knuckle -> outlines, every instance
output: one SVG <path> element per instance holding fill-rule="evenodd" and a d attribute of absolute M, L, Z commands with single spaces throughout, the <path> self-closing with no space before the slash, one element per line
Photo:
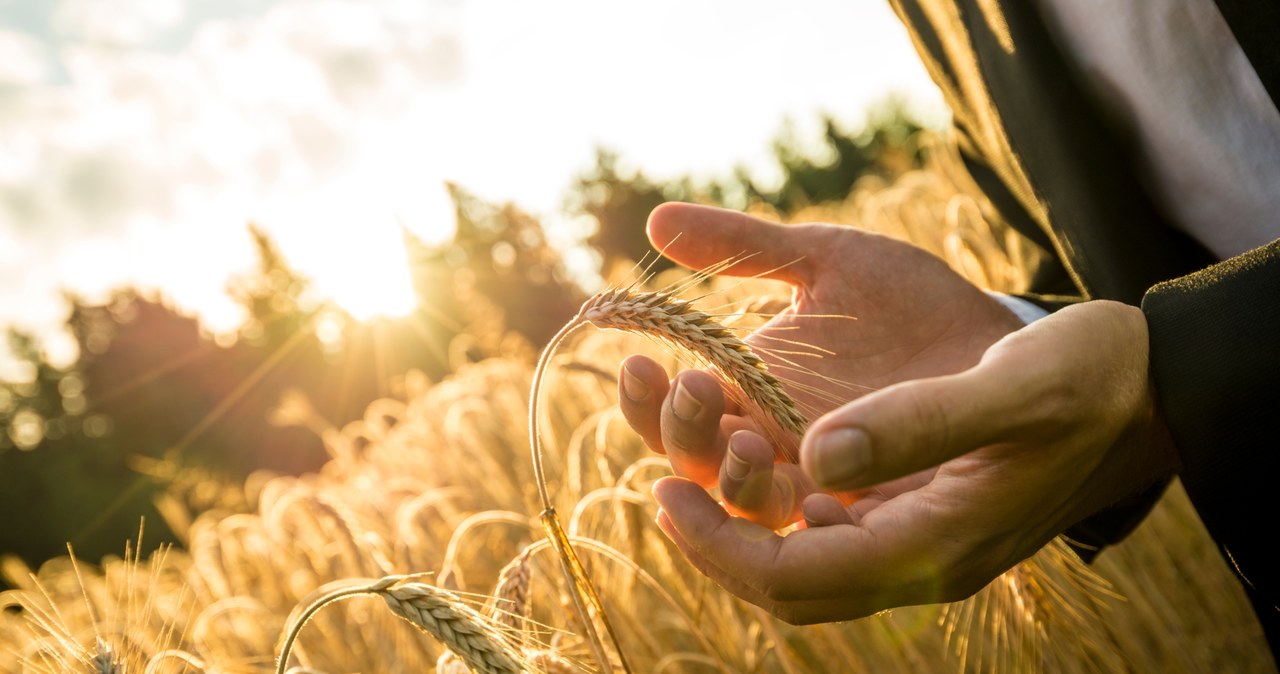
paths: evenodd
<path fill-rule="evenodd" d="M 787 591 L 784 587 L 776 583 L 771 582 L 764 587 L 762 594 L 769 599 L 775 602 L 785 602 L 791 600 L 791 593 Z"/>
<path fill-rule="evenodd" d="M 808 618 L 802 611 L 792 604 L 779 603 L 773 605 L 770 609 L 770 613 L 780 620 L 790 625 L 797 626 L 811 624 L 816 621 Z"/>
<path fill-rule="evenodd" d="M 909 393 L 906 397 L 906 401 L 908 418 L 912 420 L 916 433 L 908 437 L 922 449 L 947 447 L 952 436 L 951 420 L 945 400 L 934 391 L 927 388 L 914 387 L 909 389 Z"/>
<path fill-rule="evenodd" d="M 811 576 L 797 576 L 793 574 L 784 576 L 780 574 L 770 579 L 763 586 L 761 593 L 770 600 L 779 603 L 787 603 L 808 600 L 813 593 L 812 588 L 803 587 L 812 581 Z"/>
<path fill-rule="evenodd" d="M 1059 431 L 1073 426 L 1079 414 L 1081 397 L 1089 395 L 1086 391 L 1082 391 L 1077 379 L 1073 377 L 1054 377 L 1045 379 L 1045 386 L 1030 402 L 1035 425 L 1041 431 Z"/>
<path fill-rule="evenodd" d="M 661 437 L 663 444 L 670 449 L 672 448 L 689 453 L 697 453 L 709 439 L 704 431 L 690 422 L 670 421 L 662 424 Z"/>

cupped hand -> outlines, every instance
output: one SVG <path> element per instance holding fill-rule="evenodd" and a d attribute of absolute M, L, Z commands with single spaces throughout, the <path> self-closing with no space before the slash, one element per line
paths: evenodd
<path fill-rule="evenodd" d="M 811 494 L 803 505 L 809 527 L 781 537 L 765 527 L 729 515 L 698 486 L 675 477 L 656 483 L 660 525 L 695 566 L 736 594 L 795 624 L 848 619 L 896 606 L 957 600 L 968 596 L 1081 519 L 1177 471 L 1178 459 L 1155 407 L 1148 371 L 1146 322 L 1140 310 L 1119 303 L 1096 301 L 1068 307 L 998 341 L 973 368 L 956 374 L 900 383 L 857 400 L 816 421 L 803 441 L 802 464 L 818 485 L 830 489 L 858 489 L 935 466 L 928 481 L 869 508 L 860 502 L 847 506 L 824 494 Z"/>
<path fill-rule="evenodd" d="M 909 244 L 849 227 L 815 224 L 782 226 L 732 211 L 687 204 L 665 204 L 654 211 L 649 220 L 649 237 L 657 250 L 690 268 L 702 269 L 731 258 L 743 259 L 725 272 L 741 276 L 761 275 L 788 283 L 793 289 L 792 304 L 747 339 L 781 376 L 793 383 L 789 391 L 812 420 L 843 402 L 900 382 L 961 372 L 977 364 L 989 345 L 1023 325 L 1007 309 L 952 271 L 937 258 Z M 659 364 L 638 355 L 623 362 L 620 401 L 625 417 L 651 449 L 668 455 L 675 473 L 706 489 L 718 486 L 728 511 L 775 529 L 800 519 L 802 502 L 820 489 L 796 462 L 799 438 L 790 446 L 772 446 L 760 425 L 724 396 L 718 381 L 706 371 L 687 370 L 670 381 Z M 928 482 L 931 466 L 917 466 L 918 474 L 902 473 L 896 480 L 862 484 L 839 496 L 839 503 L 865 510 L 902 491 Z M 801 342 L 833 354 L 817 359 L 787 358 L 815 372 L 798 372 L 768 352 L 792 350 L 788 342 Z M 827 391 L 831 398 L 812 394 L 810 387 Z"/>

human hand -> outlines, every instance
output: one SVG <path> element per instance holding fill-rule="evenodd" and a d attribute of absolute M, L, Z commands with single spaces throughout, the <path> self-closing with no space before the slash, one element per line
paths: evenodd
<path fill-rule="evenodd" d="M 957 600 L 969 596 L 1073 524 L 1177 470 L 1179 461 L 1157 412 L 1148 372 L 1146 321 L 1140 310 L 1123 304 L 1095 301 L 1069 307 L 1007 336 L 986 351 L 979 364 L 960 373 L 905 382 L 865 396 L 817 420 L 806 435 L 801 451 L 803 468 L 820 487 L 857 490 L 936 466 L 927 482 L 884 499 L 868 498 L 846 506 L 829 495 L 811 494 L 802 507 L 810 527 L 780 537 L 767 528 L 729 515 L 700 488 L 681 478 L 666 478 L 655 485 L 660 525 L 695 566 L 735 594 L 794 624 L 850 619 L 895 606 Z"/>
<path fill-rule="evenodd" d="M 778 348 L 777 338 L 799 341 L 835 354 L 803 365 L 818 371 L 812 377 L 788 370 L 787 376 L 803 385 L 789 391 L 815 418 L 838 404 L 806 392 L 805 387 L 832 389 L 830 380 L 847 382 L 851 388 L 833 391 L 845 401 L 900 381 L 957 373 L 975 365 L 989 345 L 1022 325 L 1009 311 L 924 251 L 898 241 L 848 227 L 821 225 L 780 226 L 735 212 L 686 204 L 667 204 L 655 210 L 649 221 L 650 240 L 667 256 L 692 268 L 702 268 L 745 253 L 748 257 L 728 270 L 732 275 L 763 275 L 790 283 L 794 290 L 792 305 L 747 339 L 769 361 L 768 348 Z M 620 401 L 623 414 L 653 450 L 667 453 L 676 474 L 707 488 L 719 485 L 726 506 L 734 513 L 777 529 L 798 519 L 804 498 L 818 489 L 795 462 L 797 447 L 774 447 L 760 434 L 761 428 L 725 398 L 715 377 L 698 369 L 682 372 L 669 384 L 665 371 L 652 360 L 634 355 L 622 364 Z M 928 471 L 843 497 L 846 502 L 861 497 L 871 503 L 928 481 Z"/>

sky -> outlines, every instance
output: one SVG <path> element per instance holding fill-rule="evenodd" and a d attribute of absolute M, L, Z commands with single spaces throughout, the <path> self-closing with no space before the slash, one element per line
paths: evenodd
<path fill-rule="evenodd" d="M 617 2 L 558 0 L 0 0 L 0 322 L 39 333 L 55 360 L 75 355 L 59 327 L 68 313 L 64 290 L 95 300 L 126 283 L 159 291 L 214 332 L 231 331 L 243 317 L 224 291 L 230 276 L 253 268 L 249 221 L 272 233 L 290 263 L 314 280 L 317 291 L 359 317 L 407 310 L 411 297 L 400 227 L 437 242 L 449 237 L 454 223 L 443 185 L 449 180 L 488 200 L 514 202 L 570 236 L 573 224 L 559 209 L 574 174 L 590 168 L 597 146 L 618 151 L 625 165 L 655 177 L 726 174 L 741 163 L 768 179 L 769 144 L 787 119 L 815 139 L 821 114 L 855 129 L 868 105 L 898 93 L 929 114 L 941 115 L 942 104 L 884 0 L 729 0 Z"/>

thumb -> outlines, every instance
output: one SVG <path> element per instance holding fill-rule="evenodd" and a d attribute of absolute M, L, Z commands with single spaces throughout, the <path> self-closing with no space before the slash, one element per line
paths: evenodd
<path fill-rule="evenodd" d="M 1015 358 L 985 358 L 979 365 L 957 374 L 900 383 L 865 396 L 834 411 L 815 422 L 801 443 L 801 465 L 818 486 L 828 489 L 849 490 L 879 484 L 930 468 L 979 448 L 1014 439 L 1036 421 L 1037 380 Z"/>
<path fill-rule="evenodd" d="M 734 259 L 739 260 L 718 273 L 734 276 L 759 276 L 801 285 L 808 281 L 814 266 L 811 257 L 826 248 L 815 238 L 827 228 L 814 225 L 779 225 L 736 211 L 679 202 L 669 202 L 656 207 L 649 216 L 647 228 L 649 238 L 655 248 L 674 261 L 693 269 L 704 269 Z"/>

